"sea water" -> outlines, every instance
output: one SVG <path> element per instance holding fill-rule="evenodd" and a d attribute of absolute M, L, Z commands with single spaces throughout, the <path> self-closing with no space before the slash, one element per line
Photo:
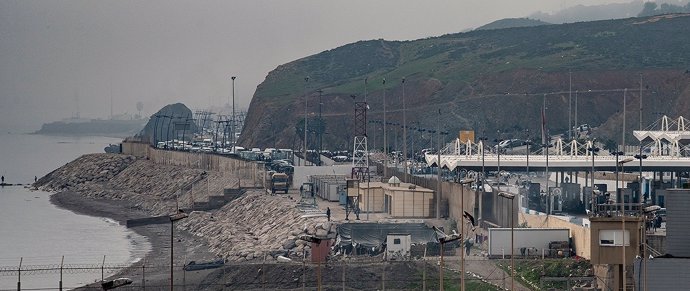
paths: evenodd
<path fill-rule="evenodd" d="M 102 265 L 105 257 L 105 267 L 128 265 L 142 258 L 151 247 L 145 239 L 111 219 L 80 215 L 54 206 L 49 200 L 51 193 L 31 190 L 23 186 L 0 187 L 0 290 L 15 290 L 20 279 L 22 290 L 37 289 L 55 289 L 59 286 L 60 274 L 59 267 L 64 258 L 64 266 L 83 266 L 96 268 L 92 269 L 63 271 L 63 285 L 66 290 L 93 282 L 101 279 L 101 270 L 97 268 Z M 5 179 L 5 183 L 18 184 L 32 184 L 35 177 L 40 177 L 84 154 L 104 152 L 104 147 L 111 143 L 118 143 L 121 139 L 101 137 L 66 137 L 2 133 L 0 137 L 0 173 Z M 118 270 L 105 269 L 105 277 Z M 20 260 L 22 267 L 21 278 L 16 270 L 20 267 Z"/>

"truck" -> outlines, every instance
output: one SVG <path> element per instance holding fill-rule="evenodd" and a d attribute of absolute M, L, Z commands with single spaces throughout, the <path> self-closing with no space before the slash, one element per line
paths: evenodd
<path fill-rule="evenodd" d="M 287 174 L 283 173 L 273 173 L 271 176 L 271 194 L 276 193 L 276 191 L 284 191 L 284 193 L 288 193 L 289 183 L 289 177 Z"/>

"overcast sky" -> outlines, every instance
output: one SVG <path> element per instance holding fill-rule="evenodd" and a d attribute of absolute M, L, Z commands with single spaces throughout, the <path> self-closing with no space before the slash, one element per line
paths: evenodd
<path fill-rule="evenodd" d="M 552 0 L 415 0 L 360 0 L 332 1 L 328 0 L 158 1 L 127 0 L 111 1 L 36 1 L 30 0 L 12 1 L 0 0 L 0 131 L 36 131 L 42 123 L 75 116 L 77 112 L 84 118 L 108 118 L 110 114 L 110 97 L 114 99 L 113 114 L 137 113 L 136 102 L 144 103 L 143 115 L 150 115 L 166 104 L 181 102 L 196 110 L 226 105 L 231 95 L 230 76 L 235 75 L 235 99 L 237 108 L 246 108 L 256 87 L 272 69 L 281 64 L 355 41 L 382 38 L 388 40 L 408 40 L 464 31 L 501 18 L 526 16 L 538 11 L 553 12 L 579 4 L 587 5 L 630 2 L 626 0 L 588 0 L 574 1 Z"/>

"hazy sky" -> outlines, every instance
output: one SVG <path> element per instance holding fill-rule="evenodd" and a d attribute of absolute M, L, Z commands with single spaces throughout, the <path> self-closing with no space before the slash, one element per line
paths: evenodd
<path fill-rule="evenodd" d="M 348 0 L 344 1 L 316 0 L 178 1 L 161 0 L 75 1 L 12 1 L 0 0 L 0 131 L 36 131 L 42 123 L 75 116 L 77 111 L 85 118 L 109 118 L 111 95 L 114 114 L 137 113 L 136 103 L 140 101 L 144 104 L 143 114 L 148 116 L 166 104 L 182 102 L 194 109 L 205 109 L 226 105 L 231 95 L 230 76 L 235 75 L 235 98 L 237 107 L 246 108 L 256 87 L 272 69 L 281 64 L 355 41 L 382 38 L 389 40 L 407 40 L 458 32 L 506 17 L 523 17 L 537 11 L 552 12 L 580 4 L 586 5 L 631 2 L 627 0 L 590 0 L 574 1 L 552 0 Z"/>

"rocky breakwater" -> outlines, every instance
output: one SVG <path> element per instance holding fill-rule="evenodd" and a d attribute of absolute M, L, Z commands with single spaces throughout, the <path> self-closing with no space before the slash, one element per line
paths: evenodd
<path fill-rule="evenodd" d="M 264 191 L 250 191 L 242 197 L 225 206 L 214 213 L 206 212 L 193 212 L 187 220 L 181 221 L 179 225 L 189 231 L 207 239 L 212 252 L 217 253 L 230 260 L 236 261 L 273 259 L 279 255 L 288 256 L 295 259 L 301 259 L 305 254 L 309 255 L 311 248 L 310 243 L 299 238 L 303 235 L 334 239 L 337 225 L 327 221 L 326 217 L 305 217 L 304 213 L 296 208 L 296 202 L 287 196 L 277 196 L 266 195 Z"/>
<path fill-rule="evenodd" d="M 323 217 L 305 217 L 303 212 L 296 208 L 296 202 L 285 195 L 272 196 L 261 190 L 250 190 L 243 196 L 216 210 L 208 211 L 192 211 L 187 218 L 176 223 L 176 227 L 186 230 L 203 241 L 208 245 L 210 252 L 233 261 L 238 261 L 272 259 L 279 255 L 300 258 L 310 253 L 310 243 L 298 238 L 305 235 L 323 238 L 335 238 L 336 226 Z M 35 185 L 43 190 L 54 191 L 72 191 L 86 197 L 125 200 L 136 207 L 153 215 L 166 215 L 174 212 L 178 206 L 182 208 L 189 200 L 190 194 L 186 187 L 194 183 L 222 192 L 223 188 L 231 186 L 237 179 L 230 173 L 214 172 L 169 165 L 156 164 L 148 160 L 117 154 L 89 154 L 77 159 L 41 178 Z"/>
<path fill-rule="evenodd" d="M 89 184 L 101 184 L 106 183 L 136 161 L 135 157 L 131 156 L 112 154 L 88 154 L 82 156 L 51 172 L 37 181 L 34 186 L 46 191 L 75 191 Z"/>

